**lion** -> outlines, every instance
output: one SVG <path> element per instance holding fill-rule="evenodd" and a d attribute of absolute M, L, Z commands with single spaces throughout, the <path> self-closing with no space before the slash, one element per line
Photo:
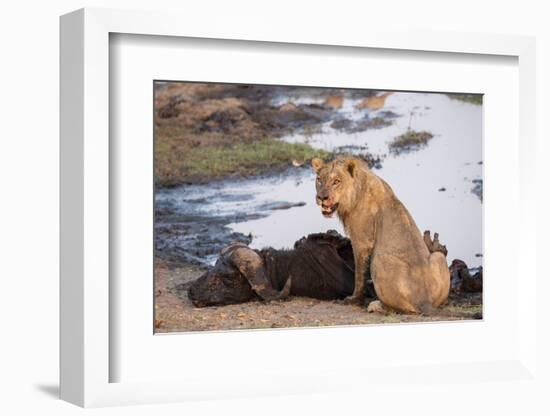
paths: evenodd
<path fill-rule="evenodd" d="M 346 298 L 346 303 L 363 304 L 365 297 L 365 273 L 369 271 L 378 300 L 370 303 L 367 309 L 372 312 L 387 312 L 395 310 L 403 313 L 428 314 L 447 300 L 450 288 L 450 275 L 446 260 L 444 246 L 431 242 L 429 234 L 423 237 L 409 212 L 387 183 L 372 172 L 361 159 L 354 157 L 340 157 L 329 163 L 325 163 L 319 158 L 312 159 L 312 167 L 316 174 L 316 201 L 325 217 L 337 214 L 353 246 L 355 267 L 355 286 L 352 295 Z"/>

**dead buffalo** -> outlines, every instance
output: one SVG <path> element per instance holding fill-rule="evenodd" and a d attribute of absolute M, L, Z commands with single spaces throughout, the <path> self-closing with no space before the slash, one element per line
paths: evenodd
<path fill-rule="evenodd" d="M 480 267 L 472 274 L 466 263 L 458 259 L 454 259 L 449 267 L 451 278 L 451 291 L 454 293 L 469 293 L 482 292 L 483 286 L 483 268 Z"/>
<path fill-rule="evenodd" d="M 256 299 L 268 301 L 285 298 L 290 295 L 310 297 L 320 299 L 342 299 L 351 294 L 354 288 L 354 259 L 350 240 L 331 230 L 326 233 L 312 234 L 297 241 L 292 250 L 276 250 L 271 248 L 260 250 L 254 250 L 241 243 L 232 244 L 222 250 L 221 254 L 214 267 L 191 284 L 187 295 L 195 306 L 199 307 L 240 303 Z"/>

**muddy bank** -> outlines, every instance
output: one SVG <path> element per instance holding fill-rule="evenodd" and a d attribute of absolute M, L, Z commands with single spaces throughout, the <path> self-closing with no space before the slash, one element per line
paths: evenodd
<path fill-rule="evenodd" d="M 357 119 L 342 117 L 336 118 L 330 125 L 330 127 L 338 131 L 342 131 L 349 134 L 364 132 L 370 129 L 379 129 L 393 125 L 393 119 L 400 117 L 401 116 L 391 111 L 381 111 L 374 116 L 370 114 L 364 114 L 361 118 Z"/>
<path fill-rule="evenodd" d="M 242 177 L 254 176 L 278 168 L 283 169 L 291 165 L 294 159 L 302 163 L 314 157 L 327 157 L 327 154 L 304 143 L 299 146 L 274 140 L 283 136 L 300 132 L 306 134 L 320 130 L 323 125 L 333 123 L 344 131 L 360 132 L 373 128 L 381 128 L 391 124 L 396 115 L 389 112 L 373 118 L 367 114 L 360 120 L 344 119 L 341 111 L 346 99 L 353 95 L 355 100 L 374 95 L 375 91 L 368 90 L 346 91 L 333 89 L 193 83 L 157 83 L 155 87 L 155 181 L 158 186 L 175 186 L 180 184 L 204 182 L 229 176 L 231 172 Z M 249 155 L 242 155 L 247 150 Z"/>

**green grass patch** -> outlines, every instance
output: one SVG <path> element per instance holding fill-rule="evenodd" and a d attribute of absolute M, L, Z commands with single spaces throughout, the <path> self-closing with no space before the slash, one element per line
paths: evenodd
<path fill-rule="evenodd" d="M 156 172 L 156 181 L 159 186 L 171 186 L 188 182 L 205 182 L 226 177 L 245 177 L 257 175 L 279 168 L 283 168 L 291 165 L 293 160 L 303 164 L 315 157 L 325 158 L 331 155 L 326 151 L 315 149 L 306 144 L 294 144 L 272 139 L 264 139 L 248 143 L 237 143 L 230 145 L 198 146 L 189 148 L 182 154 L 177 154 L 171 146 L 157 146 L 155 155 L 157 164 L 159 168 Z"/>
<path fill-rule="evenodd" d="M 417 150 L 427 144 L 429 140 L 433 139 L 433 134 L 426 131 L 422 131 L 418 132 L 413 130 L 409 130 L 401 135 L 395 138 L 389 145 L 390 152 L 397 154 L 410 151 Z"/>
<path fill-rule="evenodd" d="M 471 104 L 480 105 L 482 104 L 482 94 L 447 94 L 448 97 L 452 99 L 461 101 L 466 102 Z"/>

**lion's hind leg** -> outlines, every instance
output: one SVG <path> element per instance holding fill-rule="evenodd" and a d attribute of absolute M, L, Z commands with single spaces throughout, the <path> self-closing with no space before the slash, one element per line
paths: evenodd
<path fill-rule="evenodd" d="M 431 295 L 431 302 L 433 307 L 437 307 L 444 303 L 448 298 L 450 287 L 450 274 L 445 256 L 440 252 L 434 252 L 429 255 L 429 266 L 432 278 L 430 287 Z"/>

